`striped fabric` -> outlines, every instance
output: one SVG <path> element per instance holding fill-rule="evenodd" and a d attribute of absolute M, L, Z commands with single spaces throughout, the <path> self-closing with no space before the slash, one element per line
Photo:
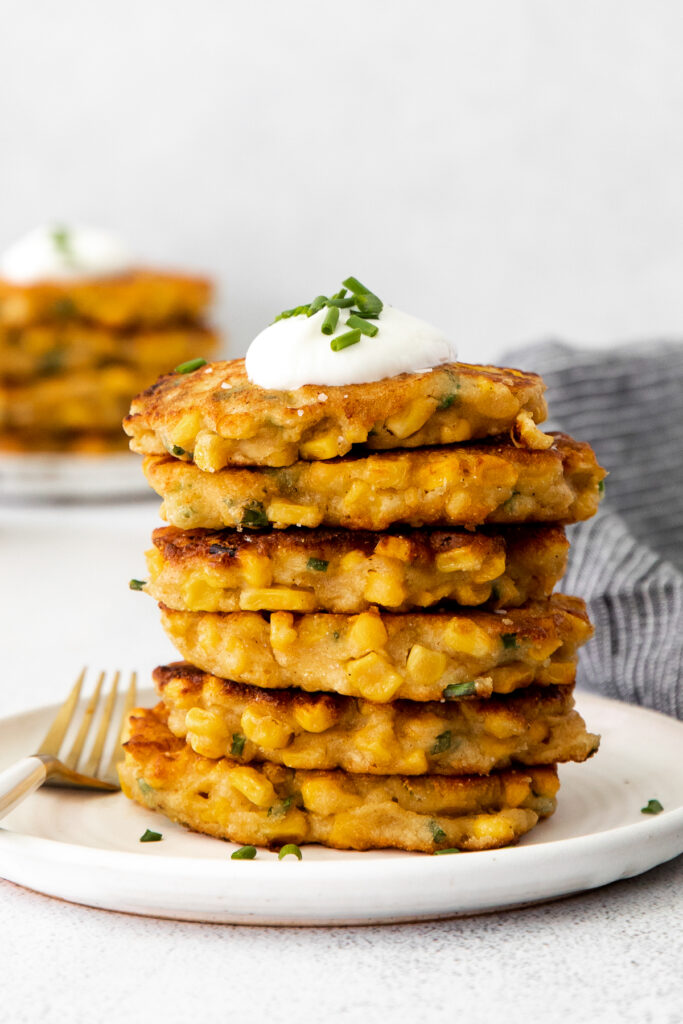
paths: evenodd
<path fill-rule="evenodd" d="M 562 343 L 548 342 L 507 353 L 504 362 L 542 374 L 548 386 L 549 428 L 563 430 L 593 445 L 600 461 L 610 472 L 606 485 L 606 497 L 596 518 L 569 529 L 571 548 L 568 572 L 561 586 L 564 591 L 585 596 L 597 635 L 584 649 L 578 683 L 609 696 L 646 705 L 683 719 L 683 345 L 663 342 L 596 351 L 584 350 Z"/>

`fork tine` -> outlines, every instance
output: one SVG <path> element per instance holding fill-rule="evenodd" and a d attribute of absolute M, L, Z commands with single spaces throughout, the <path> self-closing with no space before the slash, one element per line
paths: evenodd
<path fill-rule="evenodd" d="M 37 751 L 38 754 L 57 756 L 62 743 L 71 722 L 72 716 L 80 695 L 81 689 L 87 670 L 84 666 L 68 697 L 58 711 L 49 729 Z"/>
<path fill-rule="evenodd" d="M 107 697 L 94 743 L 88 758 L 80 770 L 82 774 L 93 776 L 97 775 L 101 758 L 116 697 L 117 689 L 120 676 L 120 672 L 116 671 L 111 688 Z"/>
<path fill-rule="evenodd" d="M 105 676 L 105 672 L 103 670 L 99 675 L 94 692 L 91 697 L 82 719 L 78 732 L 68 756 L 63 759 L 65 764 L 71 769 L 75 771 L 80 757 L 89 731 L 92 724 L 94 715 L 99 699 L 100 693 Z"/>
<path fill-rule="evenodd" d="M 110 778 L 117 779 L 117 766 L 120 760 L 122 760 L 124 753 L 121 743 L 121 737 L 130 712 L 136 704 L 136 697 L 137 674 L 134 670 L 131 674 L 129 685 L 124 702 L 119 728 L 114 747 L 105 778 L 110 779 Z"/>

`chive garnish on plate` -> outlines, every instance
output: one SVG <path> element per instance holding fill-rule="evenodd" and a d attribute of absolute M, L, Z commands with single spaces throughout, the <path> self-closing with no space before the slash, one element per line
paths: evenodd
<path fill-rule="evenodd" d="M 231 859 L 243 860 L 241 859 L 250 860 L 256 858 L 257 850 L 253 845 L 247 845 L 239 848 L 231 853 Z"/>
<path fill-rule="evenodd" d="M 641 813 L 655 815 L 663 812 L 664 808 L 660 801 L 656 799 L 650 799 L 645 807 L 641 808 Z"/>
<path fill-rule="evenodd" d="M 333 306 L 328 309 L 320 329 L 324 335 L 332 335 L 336 328 L 339 317 L 339 309 L 335 306 Z"/>
<path fill-rule="evenodd" d="M 131 579 L 129 582 L 129 589 L 136 591 L 142 591 L 147 582 L 137 579 Z"/>
<path fill-rule="evenodd" d="M 350 328 L 360 330 L 362 334 L 371 337 L 373 337 L 377 335 L 379 329 L 377 325 L 371 323 L 355 314 L 351 314 L 348 318 L 346 324 Z"/>
<path fill-rule="evenodd" d="M 462 852 L 456 848 L 442 848 L 444 849 L 435 850 L 432 855 L 441 855 L 456 854 Z"/>
<path fill-rule="evenodd" d="M 147 829 L 140 838 L 139 841 L 142 842 L 154 842 L 161 841 L 163 837 L 161 833 L 156 832 L 149 829 Z"/>
<path fill-rule="evenodd" d="M 359 343 L 361 339 L 361 331 L 358 329 L 354 329 L 332 338 L 330 346 L 333 351 L 338 351 Z"/>
<path fill-rule="evenodd" d="M 296 857 L 300 862 L 302 859 L 302 852 L 298 845 L 291 843 L 283 846 L 280 850 L 278 855 L 278 859 L 281 860 L 287 856 L 291 855 Z"/>

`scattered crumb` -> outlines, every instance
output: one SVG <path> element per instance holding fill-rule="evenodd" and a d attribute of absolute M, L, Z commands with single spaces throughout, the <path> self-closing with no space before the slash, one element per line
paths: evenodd
<path fill-rule="evenodd" d="M 513 625 L 513 620 L 509 618 L 505 618 L 501 621 L 506 625 Z"/>
<path fill-rule="evenodd" d="M 209 366 L 203 371 L 206 373 L 212 373 L 213 371 L 213 367 Z"/>
<path fill-rule="evenodd" d="M 220 386 L 222 390 L 223 389 L 230 389 L 230 384 L 226 382 L 222 382 Z"/>
<path fill-rule="evenodd" d="M 300 408 L 300 409 L 297 410 L 297 415 L 301 417 L 302 416 L 304 415 L 304 410 Z"/>
<path fill-rule="evenodd" d="M 318 394 L 318 399 L 320 402 L 324 402 L 328 400 L 328 398 L 327 394 L 321 392 L 321 393 Z"/>

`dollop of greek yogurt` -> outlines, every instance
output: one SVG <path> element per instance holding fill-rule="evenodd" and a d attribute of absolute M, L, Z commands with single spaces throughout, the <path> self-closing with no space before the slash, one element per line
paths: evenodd
<path fill-rule="evenodd" d="M 325 308 L 311 316 L 300 315 L 278 320 L 259 333 L 249 346 L 245 361 L 248 379 L 260 387 L 279 390 L 292 390 L 304 385 L 340 386 L 371 382 L 409 372 L 424 372 L 437 366 L 457 360 L 456 348 L 438 329 L 420 319 L 391 306 L 385 305 L 378 317 L 368 321 L 379 328 L 375 337 L 362 335 L 358 343 L 337 351 L 331 350 L 330 341 L 349 330 L 343 310 L 333 336 L 321 333 L 321 326 L 327 312 Z"/>
<path fill-rule="evenodd" d="M 47 224 L 38 227 L 10 245 L 0 257 L 0 277 L 15 284 L 30 284 L 51 280 L 71 280 L 115 275 L 130 271 L 134 265 L 132 254 L 116 236 L 100 229 L 84 226 L 66 226 L 54 224 Z"/>

